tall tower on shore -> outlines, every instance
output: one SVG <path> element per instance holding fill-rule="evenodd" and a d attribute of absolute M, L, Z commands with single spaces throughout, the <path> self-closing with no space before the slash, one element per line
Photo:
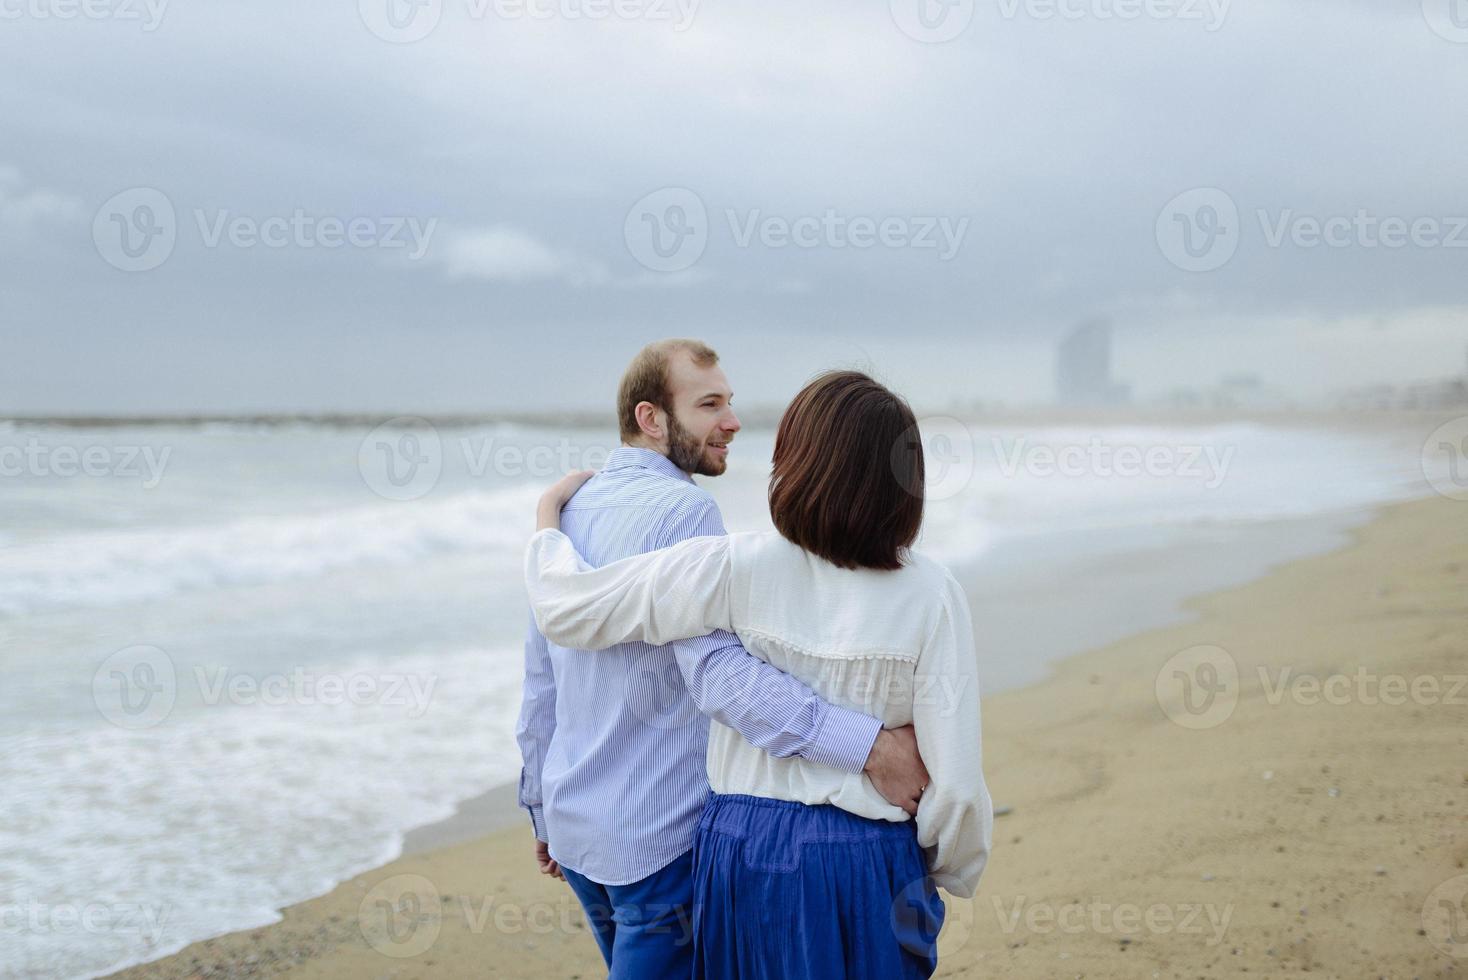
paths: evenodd
<path fill-rule="evenodd" d="M 1105 319 L 1091 319 L 1078 324 L 1061 341 L 1056 354 L 1056 393 L 1059 404 L 1077 407 L 1106 407 L 1127 404 L 1130 395 L 1129 386 L 1114 381 L 1111 372 L 1111 326 Z"/>

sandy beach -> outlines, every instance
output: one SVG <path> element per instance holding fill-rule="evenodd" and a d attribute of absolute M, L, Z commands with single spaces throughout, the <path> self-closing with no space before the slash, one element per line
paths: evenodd
<path fill-rule="evenodd" d="M 1141 634 L 1071 658 L 1043 683 L 985 698 L 985 769 L 997 804 L 1013 809 L 997 820 L 993 857 L 976 900 L 953 900 L 941 942 L 940 976 L 1179 978 L 1232 976 L 1443 977 L 1468 974 L 1468 504 L 1436 498 L 1387 507 L 1342 550 L 1282 566 L 1249 584 L 1189 601 L 1189 622 Z M 568 887 L 535 872 L 528 824 L 506 811 L 513 797 L 503 792 L 472 816 L 488 832 L 466 839 L 462 827 L 409 839 L 419 850 L 285 911 L 279 923 L 194 944 L 171 957 L 114 976 L 360 978 L 601 976 L 602 962 Z"/>

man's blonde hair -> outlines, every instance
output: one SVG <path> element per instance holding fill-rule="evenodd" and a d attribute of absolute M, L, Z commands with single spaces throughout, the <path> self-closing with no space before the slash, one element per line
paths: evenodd
<path fill-rule="evenodd" d="M 695 364 L 701 367 L 709 367 L 719 362 L 717 353 L 701 341 L 684 338 L 668 338 L 648 344 L 637 353 L 625 371 L 619 386 L 617 403 L 620 435 L 625 442 L 642 434 L 636 416 L 636 406 L 644 400 L 672 414 L 673 410 L 669 381 L 671 356 L 679 352 L 687 352 Z"/>

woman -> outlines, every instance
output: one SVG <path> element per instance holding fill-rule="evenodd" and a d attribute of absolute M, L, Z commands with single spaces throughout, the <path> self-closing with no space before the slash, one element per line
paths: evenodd
<path fill-rule="evenodd" d="M 547 639 L 567 647 L 595 651 L 630 640 L 661 644 L 722 629 L 734 631 L 749 651 L 809 685 L 826 699 L 876 716 L 890 729 L 912 723 L 931 780 L 914 817 L 884 799 L 864 776 L 759 751 L 722 724 L 711 723 L 708 750 L 710 792 L 694 845 L 696 975 L 711 977 L 928 977 L 936 967 L 936 937 L 945 912 L 934 885 L 970 898 L 988 859 L 993 811 L 981 770 L 978 673 L 966 596 L 942 565 L 910 550 L 921 526 L 925 468 L 916 421 L 904 400 L 862 373 L 843 371 L 821 375 L 797 394 L 778 426 L 769 491 L 774 531 L 699 538 L 592 570 L 558 529 L 559 510 L 589 474 L 572 474 L 541 498 L 539 529 L 526 552 L 526 577 L 536 620 Z"/>

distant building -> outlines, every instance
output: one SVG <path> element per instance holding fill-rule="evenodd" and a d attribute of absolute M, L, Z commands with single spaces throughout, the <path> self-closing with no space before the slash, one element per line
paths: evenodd
<path fill-rule="evenodd" d="M 1235 374 L 1222 377 L 1219 383 L 1211 392 L 1212 408 L 1219 409 L 1254 411 L 1279 411 L 1295 407 L 1292 399 L 1278 389 L 1264 385 L 1259 377 L 1253 374 Z"/>
<path fill-rule="evenodd" d="M 1072 329 L 1060 343 L 1056 358 L 1056 391 L 1059 404 L 1078 407 L 1107 407 L 1127 404 L 1131 398 L 1129 386 L 1115 382 L 1111 374 L 1111 329 L 1108 321 L 1097 319 L 1083 322 Z"/>
<path fill-rule="evenodd" d="M 1157 404 L 1176 410 L 1185 410 L 1202 408 L 1205 404 L 1203 392 L 1191 387 L 1174 387 L 1156 399 Z"/>
<path fill-rule="evenodd" d="M 1337 402 L 1338 407 L 1349 410 L 1430 410 L 1453 409 L 1468 406 L 1468 351 L 1465 351 L 1465 370 L 1462 376 L 1422 381 L 1400 386 L 1384 384 L 1349 389 L 1339 395 Z"/>
<path fill-rule="evenodd" d="M 1378 384 L 1349 389 L 1341 393 L 1337 400 L 1337 407 L 1344 410 L 1355 411 L 1385 411 L 1396 407 L 1400 396 L 1396 387 L 1389 384 Z"/>
<path fill-rule="evenodd" d="M 1184 410 L 1243 411 L 1267 412 L 1288 410 L 1296 407 L 1292 399 L 1278 389 L 1266 386 L 1256 374 L 1231 374 L 1221 378 L 1218 384 L 1201 389 L 1185 387 L 1174 388 L 1162 397 L 1161 404 L 1173 409 Z"/>
<path fill-rule="evenodd" d="M 1463 379 L 1447 379 L 1434 381 L 1423 381 L 1406 386 L 1401 393 L 1399 407 L 1410 410 L 1457 408 L 1468 404 L 1468 393 Z"/>

